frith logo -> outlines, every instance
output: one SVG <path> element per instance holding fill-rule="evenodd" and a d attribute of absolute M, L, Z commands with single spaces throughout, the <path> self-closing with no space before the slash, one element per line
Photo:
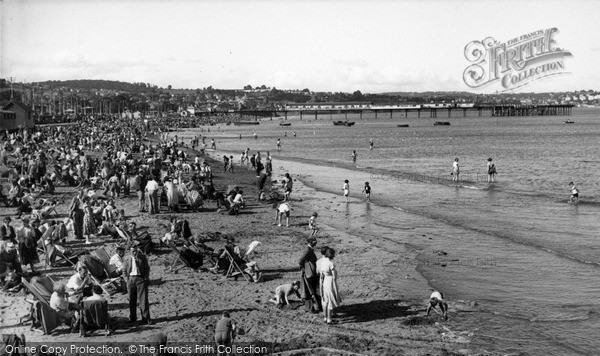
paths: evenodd
<path fill-rule="evenodd" d="M 544 30 L 539 30 L 510 40 L 504 43 L 500 43 L 490 36 L 482 41 L 473 41 L 466 45 L 464 54 L 467 60 L 473 64 L 466 68 L 463 74 L 463 80 L 469 87 L 476 88 L 495 83 L 500 83 L 503 91 L 515 89 L 529 84 L 538 79 L 556 75 L 565 74 L 565 67 L 564 58 L 572 55 L 570 52 L 557 47 L 553 36 L 558 32 L 557 27 Z"/>

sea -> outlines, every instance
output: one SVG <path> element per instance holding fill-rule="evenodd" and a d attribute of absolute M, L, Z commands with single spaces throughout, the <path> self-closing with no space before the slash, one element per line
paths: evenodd
<path fill-rule="evenodd" d="M 349 179 L 352 201 L 336 224 L 359 228 L 362 235 L 372 234 L 415 247 L 419 253 L 416 268 L 433 289 L 442 290 L 447 300 L 474 302 L 475 310 L 450 311 L 450 325 L 474 332 L 470 343 L 474 349 L 512 355 L 600 355 L 600 108 L 574 108 L 572 116 L 494 117 L 473 112 L 439 110 L 433 119 L 428 112 L 403 114 L 399 113 L 349 114 L 292 115 L 263 119 L 257 126 L 209 125 L 190 134 L 202 134 L 217 141 L 217 149 L 235 153 L 234 160 L 247 147 L 251 153 L 270 151 L 276 167 L 279 161 L 295 162 L 295 174 L 318 192 L 340 194 L 344 179 Z M 492 158 L 497 168 L 496 183 L 487 183 L 487 158 Z M 459 182 L 453 181 L 450 172 L 455 158 L 459 158 L 461 172 Z M 367 180 L 372 188 L 372 200 L 368 207 L 361 192 Z M 569 203 L 571 181 L 580 191 L 578 204 Z M 353 126 L 333 126 L 334 119 L 356 122 Z M 451 125 L 434 125 L 434 121 L 448 121 Z M 277 151 L 276 140 L 281 139 L 281 151 Z M 292 126 L 279 126 L 288 121 Z M 369 139 L 375 144 L 369 149 Z"/>

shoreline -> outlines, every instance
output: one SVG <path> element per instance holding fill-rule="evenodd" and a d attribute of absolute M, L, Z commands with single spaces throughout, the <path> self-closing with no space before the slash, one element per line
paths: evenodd
<path fill-rule="evenodd" d="M 349 350 L 356 353 L 394 355 L 400 349 L 410 355 L 445 354 L 449 351 L 470 354 L 467 337 L 461 333 L 452 333 L 434 317 L 424 318 L 423 314 L 428 293 L 421 293 L 429 286 L 409 275 L 417 270 L 413 264 L 403 264 L 408 272 L 404 275 L 385 261 L 398 259 L 397 254 L 383 250 L 377 245 L 378 241 L 365 241 L 359 236 L 334 228 L 321 218 L 319 222 L 328 237 L 319 239 L 319 244 L 326 243 L 339 250 L 336 260 L 340 267 L 340 288 L 344 302 L 339 312 L 341 323 L 331 328 L 314 321 L 311 315 L 293 310 L 279 310 L 267 302 L 276 286 L 299 277 L 295 265 L 305 243 L 307 221 L 312 207 L 322 202 L 315 200 L 315 190 L 303 184 L 295 185 L 291 228 L 272 228 L 273 211 L 270 205 L 256 202 L 255 174 L 251 170 L 236 167 L 235 180 L 241 182 L 248 198 L 248 209 L 238 216 L 218 215 L 212 210 L 215 202 L 205 201 L 206 211 L 194 214 L 162 214 L 149 220 L 148 215 L 137 213 L 135 198 L 117 199 L 117 207 L 125 209 L 128 217 L 140 226 L 147 224 L 155 241 L 160 235 L 160 227 L 169 216 L 182 216 L 189 219 L 193 233 L 220 232 L 235 236 L 241 248 L 260 235 L 263 256 L 257 260 L 265 276 L 265 282 L 256 284 L 230 280 L 204 272 L 181 271 L 177 274 L 166 273 L 161 266 L 172 258 L 170 252 L 163 251 L 157 255 L 150 255 L 152 285 L 150 291 L 151 312 L 156 322 L 155 326 L 123 329 L 122 322 L 127 316 L 127 296 L 116 295 L 111 298 L 110 316 L 117 320 L 117 332 L 111 337 L 95 336 L 84 339 L 88 342 L 127 342 L 134 335 L 141 340 L 148 340 L 158 332 L 167 334 L 170 341 L 201 341 L 212 342 L 212 328 L 220 310 L 231 310 L 233 316 L 246 331 L 246 335 L 239 338 L 240 342 L 264 341 L 278 343 L 282 349 L 298 349 L 328 347 Z M 59 328 L 59 335 L 55 337 L 28 332 L 25 326 L 3 327 L 3 332 L 25 333 L 29 341 L 75 342 L 81 340 L 73 334 L 65 334 L 64 328 Z M 22 316 L 27 306 L 19 294 L 15 297 L 3 298 L 1 305 L 2 322 L 13 324 L 15 318 Z M 403 295 L 395 295 L 389 285 L 409 291 L 420 291 L 410 298 Z M 230 176 L 214 171 L 217 188 L 226 184 Z M 58 193 L 68 197 L 72 195 L 74 188 L 60 188 Z M 73 272 L 64 268 L 54 276 L 64 278 Z M 111 240 L 94 239 L 92 249 L 97 248 L 99 242 L 112 244 Z M 173 291 L 184 298 L 178 303 L 172 303 Z M 222 240 L 206 243 L 216 248 L 222 245 Z M 58 210 L 62 218 L 67 207 L 63 203 Z M 321 197 L 326 200 L 336 197 L 332 195 Z M 411 254 L 404 245 L 404 253 Z M 220 167 L 217 160 L 213 168 Z M 299 335 L 298 330 L 307 330 Z"/>

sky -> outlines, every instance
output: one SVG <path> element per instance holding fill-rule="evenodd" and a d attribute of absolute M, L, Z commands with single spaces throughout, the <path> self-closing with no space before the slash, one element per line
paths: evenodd
<path fill-rule="evenodd" d="M 587 0 L 535 1 L 436 0 L 414 1 L 288 1 L 247 0 L 243 1 L 127 0 L 96 0 L 92 1 L 54 0 L 0 0 L 0 77 L 22 82 L 80 79 L 99 79 L 149 83 L 163 87 L 196 89 L 210 86 L 227 89 L 264 85 L 281 89 L 310 89 L 314 91 L 334 91 L 373 93 L 404 91 L 469 91 L 475 93 L 488 93 L 503 89 L 498 83 L 480 88 L 471 88 L 463 81 L 463 72 L 471 63 L 465 57 L 465 45 L 491 36 L 500 43 L 539 30 L 558 28 L 554 38 L 558 47 L 573 53 L 564 59 L 564 73 L 535 81 L 519 91 L 534 92 L 600 89 L 600 32 L 596 23 L 600 15 L 600 1 Z"/>

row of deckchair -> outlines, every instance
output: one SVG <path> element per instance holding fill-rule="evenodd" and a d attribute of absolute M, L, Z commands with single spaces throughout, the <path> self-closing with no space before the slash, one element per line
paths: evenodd
<path fill-rule="evenodd" d="M 171 242 L 168 245 L 173 252 L 173 257 L 170 263 L 167 267 L 168 270 L 175 273 L 180 269 L 186 267 L 196 271 L 198 270 L 198 263 L 192 260 L 190 257 L 195 255 L 201 258 L 206 254 L 206 251 L 201 251 L 193 244 L 190 245 L 192 246 L 179 248 Z M 229 263 L 225 276 L 237 279 L 241 274 L 247 282 L 252 282 L 252 278 L 244 268 L 251 264 L 250 257 L 258 245 L 261 243 L 255 240 L 249 247 L 241 260 L 235 259 L 227 249 L 224 249 L 223 252 L 227 258 Z M 176 269 L 179 264 L 180 266 Z"/>

